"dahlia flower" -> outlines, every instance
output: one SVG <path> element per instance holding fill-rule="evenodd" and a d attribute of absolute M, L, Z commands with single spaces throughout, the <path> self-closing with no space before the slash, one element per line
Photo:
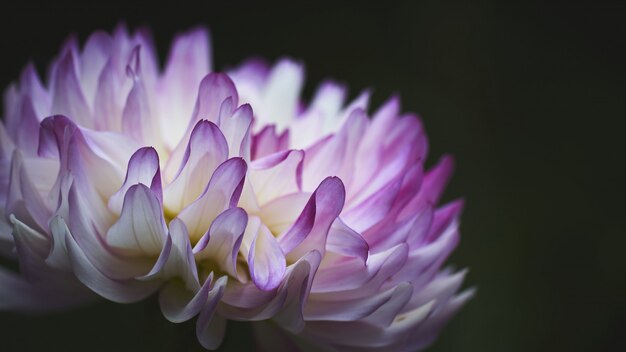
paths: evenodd
<path fill-rule="evenodd" d="M 422 123 L 414 114 L 401 114 L 399 100 L 394 96 L 369 117 L 369 91 L 346 103 L 346 87 L 331 81 L 322 84 L 308 105 L 300 99 L 305 74 L 301 63 L 285 58 L 271 66 L 254 59 L 224 73 L 212 72 L 208 32 L 199 28 L 176 37 L 162 71 L 153 44 L 145 30 L 130 34 L 122 25 L 111 34 L 96 31 L 81 48 L 73 38 L 66 42 L 42 83 L 33 65 L 28 65 L 4 94 L 4 120 L 0 125 L 0 254 L 20 269 L 0 268 L 0 309 L 18 311 L 61 310 L 101 298 L 120 303 L 136 302 L 157 293 L 164 318 L 176 323 L 196 318 L 197 338 L 206 349 L 218 348 L 229 320 L 253 322 L 262 347 L 274 344 L 283 348 L 306 345 L 333 350 L 418 350 L 430 345 L 446 321 L 473 295 L 473 291 L 458 292 L 466 272 L 441 268 L 458 241 L 462 201 L 436 206 L 452 171 L 452 158 L 445 156 L 430 171 L 423 170 L 428 146 Z"/>

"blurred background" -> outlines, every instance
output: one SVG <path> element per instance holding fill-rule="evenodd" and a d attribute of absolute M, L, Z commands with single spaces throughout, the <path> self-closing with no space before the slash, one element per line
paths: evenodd
<path fill-rule="evenodd" d="M 478 286 L 478 296 L 451 322 L 430 351 L 626 351 L 626 206 L 625 129 L 626 107 L 625 2 L 590 1 L 418 1 L 405 1 L 371 3 L 338 1 L 309 5 L 203 1 L 190 7 L 176 1 L 166 5 L 112 1 L 91 4 L 57 0 L 43 5 L 21 1 L 14 10 L 3 9 L 0 19 L 2 42 L 0 86 L 4 87 L 17 77 L 25 62 L 32 59 L 42 72 L 69 33 L 76 33 L 82 41 L 95 29 L 111 30 L 121 19 L 132 28 L 141 25 L 151 26 L 162 60 L 175 33 L 197 25 L 207 25 L 212 32 L 216 69 L 224 69 L 254 54 L 272 60 L 287 55 L 304 61 L 308 72 L 305 96 L 310 96 L 317 84 L 328 77 L 346 83 L 354 97 L 364 88 L 374 88 L 374 108 L 396 92 L 401 96 L 404 110 L 421 114 L 431 141 L 430 166 L 444 153 L 455 154 L 458 168 L 445 196 L 449 200 L 463 196 L 467 202 L 462 225 L 462 243 L 448 262 L 457 267 L 470 267 L 466 286 Z M 154 300 L 134 305 L 99 304 L 68 313 L 35 317 L 0 312 L 0 351 L 76 350 L 87 351 L 178 351 L 195 350 L 192 324 L 172 325 L 160 316 Z M 248 345 L 244 325 L 233 324 L 225 345 L 244 350 Z"/>

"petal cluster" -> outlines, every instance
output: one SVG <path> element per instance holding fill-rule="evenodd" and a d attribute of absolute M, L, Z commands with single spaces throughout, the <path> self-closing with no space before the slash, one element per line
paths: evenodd
<path fill-rule="evenodd" d="M 429 346 L 448 319 L 472 296 L 473 291 L 458 292 L 466 272 L 441 268 L 459 241 L 460 200 L 438 207 L 439 200 L 454 167 L 451 157 L 443 157 L 431 170 L 423 170 L 429 144 L 418 116 L 401 113 L 399 100 L 394 96 L 369 116 L 369 91 L 348 102 L 346 88 L 334 82 L 323 82 L 308 105 L 300 99 L 304 76 L 302 64 L 285 58 L 272 65 L 252 59 L 225 73 L 212 72 L 209 35 L 200 28 L 176 37 L 162 71 L 147 30 L 130 33 L 121 25 L 111 34 L 96 31 L 81 48 L 73 38 L 67 41 L 51 66 L 44 84 L 32 65 L 26 66 L 17 82 L 6 88 L 0 135 L 0 255 L 19 264 L 19 270 L 0 267 L 0 310 L 39 311 L 62 309 L 102 298 L 121 303 L 135 302 L 157 293 L 163 315 L 173 323 L 196 319 L 198 341 L 209 350 L 220 346 L 228 320 L 251 321 L 261 336 L 271 336 L 276 326 L 289 333 L 277 339 L 285 348 L 303 343 L 330 350 L 376 350 L 411 351 Z"/>

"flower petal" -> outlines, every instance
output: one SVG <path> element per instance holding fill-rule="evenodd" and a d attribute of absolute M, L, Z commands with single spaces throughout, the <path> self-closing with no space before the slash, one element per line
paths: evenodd
<path fill-rule="evenodd" d="M 215 170 L 207 187 L 200 197 L 180 212 L 178 218 L 184 221 L 187 226 L 192 242 L 195 243 L 208 231 L 211 223 L 221 212 L 228 208 L 235 206 L 240 196 L 247 168 L 246 163 L 240 158 L 233 158 L 224 162 Z"/>
<path fill-rule="evenodd" d="M 80 125 L 86 127 L 91 127 L 93 123 L 91 112 L 88 105 L 80 84 L 74 56 L 69 50 L 58 63 L 56 70 L 53 76 L 52 86 L 53 88 L 52 111 L 51 115 L 56 114 L 62 114 L 70 117 Z"/>
<path fill-rule="evenodd" d="M 200 289 L 195 292 L 189 291 L 184 284 L 178 281 L 170 281 L 164 288 L 160 290 L 159 297 L 159 302 L 161 310 L 166 319 L 174 323 L 180 323 L 189 320 L 198 314 L 206 304 L 209 296 L 213 275 L 210 275 Z"/>
<path fill-rule="evenodd" d="M 454 167 L 454 158 L 448 155 L 445 155 L 439 160 L 438 164 L 428 171 L 424 177 L 420 191 L 406 206 L 400 214 L 400 218 L 407 216 L 413 213 L 425 203 L 436 205 L 439 201 L 447 184 L 451 177 Z"/>
<path fill-rule="evenodd" d="M 199 28 L 179 35 L 175 38 L 170 49 L 163 77 L 159 84 L 158 93 L 162 99 L 158 109 L 161 113 L 161 130 L 169 132 L 163 135 L 167 146 L 173 147 L 180 141 L 187 129 L 193 112 L 194 100 L 197 95 L 201 79 L 211 71 L 210 39 L 207 31 Z M 195 125 L 196 121 L 192 121 L 191 126 Z"/>
<path fill-rule="evenodd" d="M 221 112 L 218 124 L 227 141 L 229 148 L 229 157 L 240 157 L 249 162 L 250 160 L 250 148 L 251 136 L 250 138 L 253 114 L 252 109 L 249 104 L 244 104 L 233 112 L 232 113 L 226 112 L 223 117 Z M 228 101 L 232 102 L 232 96 Z"/>
<path fill-rule="evenodd" d="M 81 55 L 81 69 L 80 71 L 81 85 L 84 91 L 87 102 L 92 106 L 94 101 L 100 75 L 106 64 L 112 51 L 113 41 L 110 35 L 101 31 L 96 31 L 88 38 Z"/>
<path fill-rule="evenodd" d="M 327 240 L 326 249 L 331 252 L 347 256 L 360 258 L 364 263 L 367 261 L 369 249 L 369 245 L 360 234 L 348 226 L 338 217 L 333 223 L 329 231 Z"/>
<path fill-rule="evenodd" d="M 140 53 L 140 47 L 136 46 L 132 51 L 130 61 L 126 68 L 127 74 L 133 83 L 132 87 L 127 97 L 122 114 L 122 132 L 136 140 L 148 144 L 160 147 L 161 141 L 160 139 L 161 135 L 159 128 L 159 124 L 154 122 L 146 88 L 141 70 Z"/>
<path fill-rule="evenodd" d="M 288 254 L 288 258 L 297 258 L 314 249 L 324 254 L 328 230 L 341 211 L 345 200 L 345 190 L 343 184 L 339 178 L 335 177 L 329 177 L 323 181 L 312 195 L 301 214 L 291 228 L 279 237 L 279 241 L 284 252 Z"/>
<path fill-rule="evenodd" d="M 146 255 L 156 255 L 160 253 L 164 245 L 167 232 L 161 206 L 159 200 L 149 188 L 142 184 L 137 184 L 130 187 L 126 193 L 122 210 L 119 220 L 111 226 L 106 236 L 107 242 L 110 246 L 131 254 L 140 253 Z"/>
<path fill-rule="evenodd" d="M 276 64 L 270 73 L 264 88 L 262 92 L 263 96 L 262 102 L 257 109 L 257 114 L 261 121 L 265 123 L 274 123 L 279 131 L 284 130 L 296 115 L 300 93 L 302 89 L 304 81 L 304 70 L 302 65 L 289 59 L 283 59 Z"/>
<path fill-rule="evenodd" d="M 290 150 L 281 152 L 256 160 L 251 164 L 250 171 L 250 181 L 256 197 L 258 204 L 262 206 L 272 200 L 282 196 L 300 191 L 302 187 L 302 162 L 304 158 L 304 152 L 300 150 Z"/>
<path fill-rule="evenodd" d="M 30 97 L 27 96 L 23 97 L 21 102 L 20 117 L 18 124 L 17 132 L 15 138 L 15 142 L 26 155 L 33 156 L 37 155 L 37 144 L 33 142 L 38 139 L 39 133 L 39 120 L 34 109 L 33 103 Z"/>
<path fill-rule="evenodd" d="M 204 348 L 212 350 L 217 348 L 222 342 L 226 327 L 226 320 L 216 313 L 216 308 L 222 297 L 227 281 L 227 277 L 223 276 L 217 280 L 215 284 L 210 291 L 208 300 L 206 305 L 201 312 L 196 325 L 196 334 L 200 343 Z"/>
<path fill-rule="evenodd" d="M 13 235 L 15 247 L 17 252 L 19 261 L 21 274 L 29 280 L 35 281 L 45 275 L 45 268 L 44 259 L 49 250 L 50 244 L 50 239 L 17 219 L 12 214 L 8 217 L 13 225 Z"/>
<path fill-rule="evenodd" d="M 277 152 L 288 149 L 289 145 L 289 136 L 290 130 L 285 130 L 279 134 L 277 134 L 275 124 L 267 125 L 259 132 L 252 137 L 252 159 L 255 160 L 271 154 L 277 153 Z"/>
<path fill-rule="evenodd" d="M 200 262 L 204 259 L 210 260 L 222 270 L 226 272 L 233 277 L 237 277 L 237 257 L 248 219 L 247 213 L 242 208 L 230 208 L 223 212 L 213 221 L 209 230 L 200 240 L 193 250 L 194 251 L 196 260 Z"/>
<path fill-rule="evenodd" d="M 245 239 L 251 238 L 247 258 L 252 280 L 258 288 L 265 291 L 269 291 L 275 289 L 281 282 L 285 273 L 286 267 L 286 263 L 285 256 L 280 246 L 272 234 L 266 226 L 259 221 L 252 221 L 252 218 L 244 236 Z"/>
<path fill-rule="evenodd" d="M 289 267 L 284 284 L 280 288 L 278 295 L 286 295 L 286 298 L 280 310 L 273 319 L 277 323 L 289 332 L 297 334 L 301 332 L 305 327 L 304 310 L 305 305 L 308 300 L 310 291 L 315 274 L 322 258 L 318 251 L 313 250 L 302 257 L 295 263 Z"/>
<path fill-rule="evenodd" d="M 8 310 L 22 312 L 39 312 L 62 311 L 94 300 L 94 294 L 79 283 L 66 281 L 56 282 L 44 281 L 46 282 L 35 284 L 28 281 L 21 276 L 0 266 L 0 311 L 4 311 Z"/>
<path fill-rule="evenodd" d="M 13 214 L 20 219 L 36 225 L 43 233 L 47 228 L 51 212 L 48 208 L 46 203 L 35 187 L 25 169 L 23 159 L 19 149 L 15 149 L 11 162 L 10 175 L 8 186 L 8 192 L 4 210 L 8 214 Z"/>
<path fill-rule="evenodd" d="M 74 272 L 77 278 L 85 285 L 96 293 L 109 300 L 119 303 L 131 303 L 139 301 L 147 297 L 157 290 L 161 283 L 157 281 L 144 282 L 133 279 L 119 280 L 112 279 L 100 272 L 88 258 L 75 240 L 73 236 L 66 236 L 66 244 Z"/>
<path fill-rule="evenodd" d="M 337 298 L 340 296 L 346 299 L 353 297 L 362 297 L 373 294 L 381 287 L 384 282 L 397 273 L 400 269 L 407 267 L 409 271 L 411 266 L 405 265 L 409 253 L 407 244 L 402 243 L 382 252 L 374 253 L 370 253 L 365 266 L 359 258 L 350 258 L 351 260 L 340 262 L 327 267 L 323 266 L 319 269 L 312 290 L 317 296 L 322 294 Z"/>
<path fill-rule="evenodd" d="M 226 160 L 228 153 L 228 147 L 224 136 L 216 125 L 206 120 L 201 120 L 193 130 L 186 151 L 182 160 L 180 170 L 171 183 L 164 188 L 164 206 L 167 213 L 172 214 L 176 214 L 199 197 L 206 188 L 211 176 L 219 165 Z M 174 160 L 169 160 L 165 170 L 168 179 L 174 169 Z"/>
<path fill-rule="evenodd" d="M 178 219 L 173 219 L 170 223 L 169 234 L 172 241 L 172 250 L 161 276 L 167 279 L 178 277 L 182 279 L 187 291 L 194 293 L 194 294 L 200 290 L 200 283 L 191 245 L 189 239 L 189 235 L 184 223 Z"/>
<path fill-rule="evenodd" d="M 161 204 L 162 202 L 162 188 L 159 164 L 159 158 L 155 149 L 151 147 L 144 147 L 136 151 L 129 161 L 125 180 L 121 188 L 109 198 L 108 205 L 109 209 L 117 214 L 121 214 L 124 198 L 129 188 L 136 184 L 142 184 L 148 186 Z"/>
<path fill-rule="evenodd" d="M 316 298 L 316 295 L 312 295 L 305 306 L 305 317 L 307 321 L 354 321 L 362 319 L 374 314 L 385 305 L 394 305 L 396 309 L 392 309 L 396 312 L 392 316 L 393 319 L 398 312 L 408 301 L 411 296 L 412 288 L 409 283 L 404 283 L 397 286 L 370 296 L 366 296 L 354 299 L 337 299 L 336 297 L 328 296 L 323 299 Z M 372 318 L 369 321 L 378 322 L 376 319 Z"/>

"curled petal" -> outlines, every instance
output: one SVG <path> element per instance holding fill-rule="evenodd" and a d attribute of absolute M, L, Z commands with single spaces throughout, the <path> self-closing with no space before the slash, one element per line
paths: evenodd
<path fill-rule="evenodd" d="M 85 254 L 76 241 L 73 236 L 66 236 L 66 245 L 75 275 L 84 285 L 103 297 L 109 300 L 120 303 L 134 303 L 147 297 L 157 290 L 160 285 L 158 281 L 143 282 L 132 279 L 118 280 L 110 278 L 97 269 Z"/>
<path fill-rule="evenodd" d="M 302 163 L 304 156 L 304 152 L 299 150 L 288 150 L 290 151 L 280 152 L 254 161 L 251 166 L 250 179 L 258 204 L 262 206 L 271 200 L 276 199 L 282 196 L 300 191 L 302 187 Z"/>
<path fill-rule="evenodd" d="M 130 187 L 136 184 L 142 184 L 148 186 L 157 198 L 162 204 L 162 189 L 158 155 L 155 149 L 150 147 L 144 147 L 135 152 L 128 163 L 126 177 L 122 186 L 116 193 L 109 198 L 108 208 L 117 213 L 121 213 L 124 197 Z"/>
<path fill-rule="evenodd" d="M 14 214 L 19 218 L 37 225 L 38 228 L 44 232 L 51 214 L 46 203 L 34 185 L 26 171 L 21 153 L 16 148 L 11 161 L 10 176 L 8 184 L 8 192 L 4 210 L 8 214 Z"/>
<path fill-rule="evenodd" d="M 207 187 L 200 197 L 181 212 L 178 217 L 186 223 L 188 230 L 193 243 L 197 242 L 201 237 L 208 230 L 211 223 L 220 213 L 226 209 L 236 205 L 240 196 L 247 168 L 245 162 L 240 158 L 232 158 L 223 163 L 215 170 Z"/>
<path fill-rule="evenodd" d="M 305 328 L 304 307 L 309 297 L 309 293 L 318 267 L 322 258 L 318 251 L 314 250 L 306 254 L 295 263 L 289 267 L 286 277 L 286 282 L 281 288 L 279 295 L 286 295 L 286 298 L 281 309 L 273 319 L 286 330 L 296 334 L 301 332 Z"/>
<path fill-rule="evenodd" d="M 275 289 L 282 281 L 286 268 L 286 262 L 285 257 L 280 246 L 272 234 L 266 226 L 258 221 L 252 221 L 246 230 L 245 239 L 251 239 L 247 256 L 250 273 L 252 280 L 259 289 L 267 291 Z"/>
<path fill-rule="evenodd" d="M 181 278 L 187 291 L 193 294 L 197 293 L 200 288 L 200 282 L 194 257 L 186 226 L 180 219 L 174 219 L 170 222 L 169 235 L 172 241 L 172 250 L 161 276 L 167 279 L 176 278 Z"/>
<path fill-rule="evenodd" d="M 289 145 L 289 134 L 290 130 L 286 130 L 277 135 L 276 128 L 274 124 L 265 126 L 258 134 L 253 135 L 251 151 L 253 160 L 259 159 L 268 155 L 276 153 L 280 151 L 288 149 Z"/>
<path fill-rule="evenodd" d="M 407 245 L 403 243 L 382 252 L 370 254 L 365 264 L 358 258 L 353 258 L 350 260 L 335 264 L 329 267 L 321 267 L 317 274 L 312 291 L 317 295 L 324 294 L 336 297 L 340 295 L 347 299 L 350 297 L 362 297 L 376 292 L 386 280 L 403 268 L 406 262 L 409 254 Z M 407 270 L 411 270 L 409 265 Z"/>
<path fill-rule="evenodd" d="M 309 200 L 301 214 L 290 229 L 279 237 L 279 242 L 285 253 L 292 257 L 299 257 L 309 251 L 314 249 L 324 253 L 328 231 L 330 227 L 341 211 L 345 200 L 345 190 L 343 184 L 339 178 L 333 177 L 329 177 L 322 182 Z"/>
<path fill-rule="evenodd" d="M 233 277 L 237 277 L 237 257 L 247 222 L 248 217 L 246 212 L 240 208 L 231 208 L 220 214 L 213 222 L 209 230 L 200 240 L 193 250 L 195 254 L 196 260 L 200 261 L 204 259 L 211 260 L 222 270 L 226 272 Z"/>
<path fill-rule="evenodd" d="M 196 325 L 196 334 L 201 345 L 207 349 L 216 349 L 222 342 L 226 326 L 226 320 L 216 313 L 216 308 L 222 297 L 227 281 L 227 277 L 222 277 L 216 281 L 210 292 L 206 305 L 201 312 Z"/>
<path fill-rule="evenodd" d="M 348 226 L 338 217 L 333 223 L 329 231 L 326 249 L 331 252 L 347 256 L 359 258 L 365 263 L 369 254 L 369 245 L 360 234 Z"/>
<path fill-rule="evenodd" d="M 158 199 L 148 187 L 142 184 L 138 184 L 130 187 L 126 193 L 122 210 L 119 220 L 111 226 L 107 234 L 107 241 L 109 245 L 129 253 L 140 253 L 148 255 L 155 255 L 161 252 L 165 239 L 167 233 L 163 216 L 162 208 Z"/>
<path fill-rule="evenodd" d="M 228 153 L 228 148 L 226 140 L 216 125 L 208 121 L 203 120 L 199 122 L 193 130 L 184 156 L 182 160 L 180 171 L 169 185 L 164 190 L 164 206 L 167 213 L 176 214 L 181 210 L 199 197 L 207 185 L 211 176 L 218 166 L 226 160 Z M 174 166 L 174 160 L 170 160 L 166 170 L 166 175 L 171 175 L 171 171 Z"/>
<path fill-rule="evenodd" d="M 207 303 L 213 278 L 211 274 L 200 289 L 195 292 L 189 291 L 182 282 L 175 281 L 171 281 L 160 291 L 159 298 L 160 307 L 163 314 L 169 321 L 176 323 L 187 321 L 197 315 Z"/>
<path fill-rule="evenodd" d="M 250 161 L 251 137 L 250 138 L 253 114 L 251 106 L 248 103 L 243 105 L 231 113 L 227 111 L 222 114 L 226 102 L 232 103 L 233 98 L 231 97 L 225 100 L 220 113 L 220 118 L 218 123 L 228 143 L 229 149 L 229 157 L 242 157 L 245 161 Z M 230 106 L 225 110 L 233 110 Z"/>
<path fill-rule="evenodd" d="M 232 103 L 231 107 L 237 106 L 238 100 L 238 96 L 236 88 L 233 82 L 226 74 L 220 73 L 212 73 L 204 77 L 200 83 L 199 91 L 191 121 L 192 125 L 202 118 L 213 122 L 217 122 L 220 115 L 220 110 L 224 101 L 230 98 Z"/>

